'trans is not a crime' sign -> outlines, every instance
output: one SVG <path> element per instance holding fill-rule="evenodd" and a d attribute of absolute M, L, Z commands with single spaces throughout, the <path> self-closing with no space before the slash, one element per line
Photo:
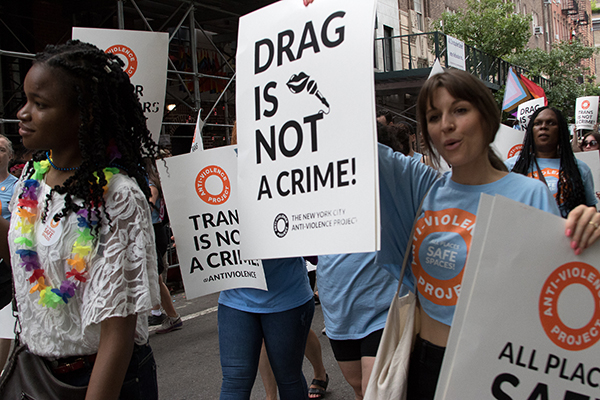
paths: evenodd
<path fill-rule="evenodd" d="M 157 32 L 84 28 L 75 27 L 72 32 L 72 38 L 91 43 L 108 52 L 116 55 L 125 63 L 124 70 L 130 78 L 142 106 L 143 112 L 147 119 L 147 125 L 154 141 L 158 142 L 162 123 L 165 100 L 169 38 L 166 32 Z"/>
<path fill-rule="evenodd" d="M 373 45 L 372 34 L 375 5 L 373 0 L 354 2 L 336 0 L 317 2 L 305 8 L 301 1 L 284 0 L 240 18 L 237 60 L 236 104 L 237 116 L 239 151 L 240 229 L 242 237 L 242 255 L 249 258 L 272 258 L 316 254 L 376 251 L 379 241 L 379 223 L 373 69 Z"/>
<path fill-rule="evenodd" d="M 187 297 L 192 298 L 224 290 L 242 287 L 248 287 L 266 290 L 266 283 L 261 261 L 242 259 L 239 247 L 240 243 L 239 222 L 236 181 L 237 177 L 237 157 L 236 150 L 233 145 L 165 159 L 166 169 L 161 160 L 157 162 L 167 207 L 176 244 L 178 257 Z"/>

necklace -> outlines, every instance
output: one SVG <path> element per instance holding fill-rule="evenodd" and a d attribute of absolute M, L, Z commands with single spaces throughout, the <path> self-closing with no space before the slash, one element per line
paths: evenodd
<path fill-rule="evenodd" d="M 77 211 L 78 235 L 72 246 L 71 255 L 67 262 L 71 267 L 70 271 L 66 273 L 66 279 L 62 281 L 59 287 L 55 288 L 45 274 L 40 264 L 35 246 L 36 238 L 34 227 L 38 211 L 38 199 L 40 183 L 52 164 L 49 158 L 46 160 L 33 162 L 34 171 L 29 179 L 25 180 L 23 184 L 22 192 L 19 196 L 16 213 L 19 218 L 15 228 L 21 232 L 21 236 L 13 241 L 22 247 L 15 252 L 21 257 L 21 266 L 32 275 L 27 279 L 32 286 L 30 293 L 39 292 L 40 299 L 38 303 L 44 306 L 55 308 L 62 303 L 68 303 L 69 298 L 73 297 L 80 282 L 87 282 L 85 257 L 91 252 L 94 238 L 90 231 L 97 222 L 85 209 Z M 107 183 L 104 187 L 105 192 L 113 175 L 120 171 L 115 168 L 104 168 L 104 172 Z"/>
<path fill-rule="evenodd" d="M 81 167 L 76 167 L 64 168 L 58 167 L 54 164 L 51 156 L 51 152 L 47 151 L 46 154 L 47 160 L 52 167 L 56 170 L 61 171 L 70 171 L 77 170 Z"/>

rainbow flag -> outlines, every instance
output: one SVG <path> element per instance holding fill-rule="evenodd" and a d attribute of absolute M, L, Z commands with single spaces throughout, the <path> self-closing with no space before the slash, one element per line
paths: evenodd
<path fill-rule="evenodd" d="M 521 82 L 523 85 L 529 92 L 533 97 L 533 98 L 537 98 L 544 97 L 545 99 L 545 106 L 549 105 L 548 104 L 544 89 L 523 75 L 521 75 L 520 78 Z"/>
<path fill-rule="evenodd" d="M 508 73 L 504 97 L 502 105 L 502 110 L 510 113 L 518 107 L 518 105 L 533 98 L 533 97 L 529 92 L 524 86 L 521 81 L 518 75 L 513 71 L 511 66 Z"/>

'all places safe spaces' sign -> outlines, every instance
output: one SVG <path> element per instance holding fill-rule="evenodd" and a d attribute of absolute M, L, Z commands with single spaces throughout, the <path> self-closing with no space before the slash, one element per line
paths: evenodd
<path fill-rule="evenodd" d="M 236 99 L 239 152 L 240 227 L 242 239 L 242 256 L 249 258 L 274 258 L 318 254 L 376 251 L 379 245 L 378 181 L 375 124 L 373 57 L 374 0 L 349 2 L 340 0 L 317 1 L 306 8 L 300 0 L 284 0 L 242 17 L 240 21 L 238 42 Z"/>
<path fill-rule="evenodd" d="M 237 153 L 233 145 L 209 150 L 196 152 L 165 159 L 166 167 L 160 159 L 157 164 L 160 173 L 163 192 L 177 248 L 177 253 L 187 298 L 192 298 L 224 290 L 243 287 L 267 289 L 261 261 L 242 259 L 239 248 L 240 242 L 238 200 L 236 183 L 237 175 Z"/>
<path fill-rule="evenodd" d="M 461 290 L 436 391 L 435 400 L 478 400 L 482 399 L 523 400 L 589 400 L 600 399 L 600 258 L 600 249 L 597 244 L 588 248 L 579 256 L 574 255 L 569 238 L 565 237 L 565 219 L 499 196 L 482 195 L 477 215 L 477 221 L 470 253 L 464 272 Z"/>

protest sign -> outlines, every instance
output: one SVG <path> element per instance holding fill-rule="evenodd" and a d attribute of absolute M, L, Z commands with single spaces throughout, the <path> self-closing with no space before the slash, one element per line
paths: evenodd
<path fill-rule="evenodd" d="M 584 97 L 580 97 L 576 99 L 575 122 L 576 127 L 578 130 L 583 129 L 593 129 L 593 128 L 597 121 L 598 113 L 598 108 L 599 100 L 598 96 L 588 96 Z"/>
<path fill-rule="evenodd" d="M 574 153 L 577 159 L 585 163 L 590 167 L 592 174 L 594 186 L 594 190 L 597 199 L 600 203 L 600 160 L 599 151 L 589 151 L 587 152 L 580 152 Z"/>
<path fill-rule="evenodd" d="M 186 293 L 188 299 L 228 289 L 246 287 L 266 290 L 266 283 L 261 261 L 242 260 L 239 248 L 240 241 L 239 226 L 238 199 L 236 183 L 237 175 L 237 150 L 232 145 L 164 159 L 166 166 L 159 159 L 157 166 L 160 174 L 163 192 L 177 248 L 177 253 Z"/>
<path fill-rule="evenodd" d="M 0 310 L 0 338 L 9 339 L 15 339 L 15 334 L 14 330 L 16 321 L 12 313 L 12 303 L 10 303 Z"/>
<path fill-rule="evenodd" d="M 116 54 L 125 64 L 124 70 L 129 76 L 147 119 L 147 126 L 151 133 L 154 141 L 158 142 L 164 113 L 165 101 L 169 36 L 164 32 L 155 32 L 86 28 L 80 28 L 74 27 L 72 33 L 72 38 L 93 44 L 108 53 Z"/>
<path fill-rule="evenodd" d="M 542 97 L 541 98 L 537 98 L 521 103 L 518 107 L 518 112 L 517 117 L 522 131 L 526 130 L 530 120 L 532 114 L 539 108 L 544 106 L 546 99 Z"/>
<path fill-rule="evenodd" d="M 373 31 L 375 12 L 375 0 L 355 2 L 336 0 L 316 2 L 307 7 L 297 0 L 283 0 L 240 18 L 238 39 L 236 96 L 239 155 L 238 182 L 240 194 L 240 228 L 242 240 L 242 256 L 249 258 L 272 258 L 316 254 L 343 253 L 375 251 L 379 245 L 379 210 L 373 62 Z"/>
<path fill-rule="evenodd" d="M 200 116 L 202 110 L 199 110 L 193 138 L 192 144 L 190 152 L 194 152 L 200 150 L 204 150 L 203 143 L 202 132 L 204 124 L 204 122 L 201 118 L 201 114 Z"/>
<path fill-rule="evenodd" d="M 600 348 L 600 277 L 599 266 L 600 247 L 587 248 L 581 256 L 575 256 L 564 233 L 565 220 L 561 218 L 500 196 L 495 196 L 491 201 L 482 196 L 470 255 L 465 268 L 461 291 L 435 396 L 435 400 L 454 399 L 478 400 L 484 398 L 507 399 L 593 399 L 598 397 L 598 385 L 600 381 L 600 362 L 597 355 Z"/>
<path fill-rule="evenodd" d="M 458 39 L 448 35 L 446 35 L 447 39 L 447 51 L 448 59 L 447 57 L 448 66 L 456 68 L 464 71 L 466 69 L 465 58 L 464 42 Z"/>
<path fill-rule="evenodd" d="M 501 124 L 494 141 L 492 145 L 498 156 L 504 161 L 512 157 L 520 154 L 524 138 L 524 132 L 520 130 L 514 129 L 502 124 Z"/>

